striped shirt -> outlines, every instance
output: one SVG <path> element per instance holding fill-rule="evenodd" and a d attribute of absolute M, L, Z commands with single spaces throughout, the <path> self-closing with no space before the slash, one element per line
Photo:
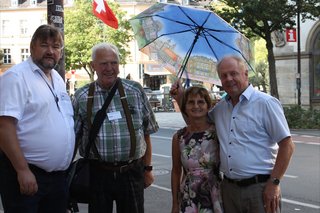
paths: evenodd
<path fill-rule="evenodd" d="M 127 125 L 126 118 L 118 90 L 117 90 L 110 103 L 106 111 L 107 115 L 98 133 L 95 143 L 100 156 L 103 161 L 110 162 L 128 161 L 130 152 L 130 133 Z M 138 82 L 122 79 L 122 82 L 127 99 L 129 110 L 131 114 L 136 137 L 136 150 L 134 159 L 138 159 L 145 155 L 146 143 L 144 139 L 144 135 L 148 135 L 157 131 L 159 127 L 155 119 L 155 116 L 145 93 L 142 87 Z M 87 96 L 88 98 L 89 83 L 76 91 L 73 102 L 75 113 L 75 129 L 76 133 L 81 139 L 79 149 L 80 155 L 84 156 L 84 150 L 88 142 L 87 106 Z M 95 89 L 92 110 L 91 122 L 93 122 L 94 117 L 103 105 L 110 91 L 103 89 L 95 81 Z M 90 158 L 97 158 L 91 150 L 90 154 Z"/>

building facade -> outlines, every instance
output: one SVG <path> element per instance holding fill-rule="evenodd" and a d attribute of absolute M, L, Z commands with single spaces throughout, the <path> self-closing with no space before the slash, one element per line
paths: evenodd
<path fill-rule="evenodd" d="M 0 68 L 0 73 L 4 72 L 12 66 L 26 60 L 30 54 L 30 42 L 32 35 L 38 26 L 47 23 L 47 0 L 0 0 L 0 49 L 3 51 L 4 55 Z M 154 90 L 159 90 L 162 85 L 168 83 L 168 76 L 172 74 L 150 59 L 139 51 L 134 40 L 130 44 L 131 60 L 125 66 L 121 66 L 120 71 L 120 77 L 124 78 L 128 77 L 141 83 L 141 84 Z M 134 1 L 122 0 L 115 1 L 119 4 L 121 9 L 127 12 L 128 18 L 141 12 L 149 7 L 157 1 L 155 0 L 136 0 Z M 64 8 L 73 6 L 73 0 L 64 0 Z M 70 78 L 70 73 L 66 69 L 66 79 Z"/>
<path fill-rule="evenodd" d="M 298 44 L 297 35 L 298 33 L 296 29 L 293 31 L 289 29 L 278 35 L 274 42 L 274 51 L 276 62 L 276 70 L 279 98 L 284 105 L 294 105 L 298 104 L 298 99 L 300 98 L 301 106 L 309 107 L 320 108 L 320 21 L 318 17 L 316 20 L 308 20 L 305 22 L 301 22 L 300 33 L 300 64 L 301 68 L 299 71 L 298 58 Z M 299 77 L 301 86 L 300 89 L 301 95 L 299 96 L 298 87 Z"/>

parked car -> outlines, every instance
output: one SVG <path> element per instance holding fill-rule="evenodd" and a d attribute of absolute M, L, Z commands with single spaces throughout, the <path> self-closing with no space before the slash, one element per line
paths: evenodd
<path fill-rule="evenodd" d="M 151 98 L 150 96 L 149 101 L 154 111 L 159 111 L 159 108 L 161 108 L 161 103 L 159 99 L 157 98 L 157 94 L 151 94 Z"/>

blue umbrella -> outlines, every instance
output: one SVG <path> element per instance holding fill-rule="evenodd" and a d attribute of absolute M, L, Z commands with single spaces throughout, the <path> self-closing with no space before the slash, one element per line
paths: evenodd
<path fill-rule="evenodd" d="M 216 63 L 223 57 L 227 55 L 237 55 L 244 58 L 250 67 L 250 62 L 252 59 L 251 49 L 249 40 L 220 17 L 211 11 L 190 7 L 173 4 L 157 3 L 131 19 L 130 23 L 134 32 L 140 51 L 150 56 L 150 58 L 160 63 L 169 71 L 176 74 L 179 77 L 185 76 L 188 71 L 188 78 L 196 80 L 221 85 L 216 69 Z"/>

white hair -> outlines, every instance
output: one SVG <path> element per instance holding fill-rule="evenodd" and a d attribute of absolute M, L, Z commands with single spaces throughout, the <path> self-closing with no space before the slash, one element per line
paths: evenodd
<path fill-rule="evenodd" d="M 119 51 L 117 47 L 114 45 L 110 43 L 103 42 L 103 43 L 96 44 L 92 49 L 92 53 L 91 57 L 92 61 L 94 61 L 96 57 L 96 54 L 98 50 L 108 50 L 112 51 L 116 54 L 118 62 L 120 61 Z"/>

